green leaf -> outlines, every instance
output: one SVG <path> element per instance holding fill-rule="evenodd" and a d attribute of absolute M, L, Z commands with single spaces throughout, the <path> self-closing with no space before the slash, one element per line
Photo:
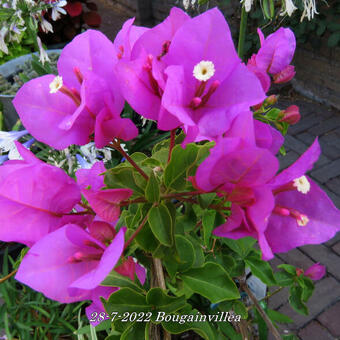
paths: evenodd
<path fill-rule="evenodd" d="M 107 171 L 106 172 L 104 181 L 108 188 L 128 188 L 133 189 L 134 193 L 133 197 L 137 195 L 142 196 L 144 195 L 144 187 L 146 186 L 146 182 L 144 178 L 138 173 L 137 173 L 135 169 L 131 167 L 123 166 L 125 167 L 116 167 Z"/>
<path fill-rule="evenodd" d="M 144 339 L 145 331 L 146 324 L 142 322 L 135 322 L 129 326 L 123 333 L 120 338 L 120 340 L 129 340 Z"/>
<path fill-rule="evenodd" d="M 203 237 L 204 245 L 209 248 L 210 248 L 211 242 L 210 243 L 211 239 L 212 232 L 214 228 L 214 223 L 216 215 L 216 211 L 214 210 L 207 210 L 204 214 L 202 218 L 203 232 Z"/>
<path fill-rule="evenodd" d="M 180 272 L 188 269 L 192 267 L 195 261 L 195 251 L 193 245 L 185 236 L 181 235 L 176 235 L 175 238 L 176 244 L 176 248 L 179 256 L 180 262 L 178 269 Z"/>
<path fill-rule="evenodd" d="M 289 317 L 281 313 L 274 310 L 268 309 L 267 312 L 268 317 L 274 322 L 285 323 L 293 323 L 294 321 Z"/>
<path fill-rule="evenodd" d="M 250 237 L 247 237 L 236 240 L 225 238 L 221 240 L 231 249 L 238 254 L 241 258 L 245 258 L 248 254 L 253 248 L 253 246 L 256 242 L 255 238 Z"/>
<path fill-rule="evenodd" d="M 113 269 L 111 272 L 105 279 L 101 284 L 101 286 L 117 287 L 124 288 L 122 287 L 127 287 L 132 289 L 138 292 L 142 293 L 145 291 L 141 288 L 134 282 L 128 277 L 121 275 L 115 271 Z"/>
<path fill-rule="evenodd" d="M 288 273 L 292 276 L 296 276 L 297 275 L 296 272 L 296 267 L 293 266 L 288 264 L 280 264 L 282 265 L 278 265 L 277 267 L 284 270 L 284 271 Z"/>
<path fill-rule="evenodd" d="M 239 292 L 234 282 L 230 277 L 228 273 L 218 264 L 211 262 L 207 262 L 200 268 L 193 268 L 182 274 L 180 276 L 186 285 L 188 285 L 194 292 L 199 294 L 207 298 L 213 303 L 217 303 L 226 300 L 230 300 L 239 298 Z"/>
<path fill-rule="evenodd" d="M 208 155 L 209 149 L 214 143 L 207 143 L 203 145 L 188 144 L 184 150 L 181 145 L 176 145 L 173 150 L 171 160 L 166 167 L 164 173 L 164 182 L 167 188 L 171 188 L 177 190 L 183 190 L 188 183 L 187 178 L 191 175 L 193 175 L 200 161 Z"/>
<path fill-rule="evenodd" d="M 292 285 L 294 281 L 294 277 L 290 274 L 284 271 L 282 271 L 274 273 L 274 276 L 278 286 L 288 286 Z"/>
<path fill-rule="evenodd" d="M 104 305 L 106 311 L 110 314 L 113 312 L 117 312 L 121 314 L 125 312 L 145 312 L 150 310 L 150 306 L 146 303 L 146 296 L 137 292 L 133 289 L 124 287 L 115 292 L 111 294 L 108 300 L 101 299 Z"/>
<path fill-rule="evenodd" d="M 300 276 L 298 282 L 302 288 L 303 289 L 302 296 L 302 300 L 305 302 L 307 302 L 312 295 L 314 290 L 314 284 L 312 280 L 308 277 L 304 276 Z"/>
<path fill-rule="evenodd" d="M 328 46 L 332 48 L 332 47 L 336 47 L 340 42 L 340 31 L 337 31 L 333 33 L 329 36 L 327 44 L 328 44 Z"/>
<path fill-rule="evenodd" d="M 274 6 L 274 1 L 272 0 L 262 0 L 262 4 L 263 12 L 264 16 L 268 19 L 271 20 L 273 19 L 275 15 Z"/>
<path fill-rule="evenodd" d="M 198 201 L 201 207 L 205 209 L 211 204 L 216 197 L 216 193 L 206 193 L 198 196 Z"/>
<path fill-rule="evenodd" d="M 170 296 L 165 293 L 161 288 L 152 288 L 147 294 L 146 299 L 147 303 L 152 306 L 153 311 L 157 310 L 158 311 L 162 311 L 166 313 L 171 313 L 176 311 L 182 308 L 186 305 L 186 301 L 185 296 L 175 297 Z"/>
<path fill-rule="evenodd" d="M 159 184 L 153 172 L 152 171 L 150 177 L 149 175 L 149 180 L 146 187 L 145 192 L 145 196 L 148 201 L 153 203 L 158 202 L 159 202 L 160 198 L 160 189 Z"/>
<path fill-rule="evenodd" d="M 136 241 L 139 246 L 144 250 L 148 252 L 152 252 L 153 253 L 159 245 L 158 241 L 155 237 L 152 231 L 148 222 L 146 222 L 142 229 L 135 238 Z"/>
<path fill-rule="evenodd" d="M 170 247 L 173 243 L 172 234 L 173 225 L 172 227 L 172 219 L 169 211 L 165 204 L 161 202 L 161 204 L 157 206 L 153 206 L 150 210 L 148 216 L 148 221 L 151 229 L 156 238 L 163 244 Z"/>
<path fill-rule="evenodd" d="M 303 292 L 303 288 L 299 286 L 294 286 L 290 287 L 290 293 L 289 302 L 291 306 L 292 306 L 294 310 L 303 315 L 308 315 L 308 309 L 302 299 Z"/>
<path fill-rule="evenodd" d="M 188 320 L 180 321 L 184 319 L 184 315 L 178 315 L 179 322 L 162 322 L 163 328 L 170 333 L 174 334 L 178 334 L 183 333 L 187 331 L 192 330 L 198 334 L 206 340 L 214 340 L 215 336 L 211 326 L 208 321 L 204 322 L 194 321 L 196 319 L 196 315 L 200 313 L 196 310 L 192 310 L 190 314 L 184 314 L 187 315 L 193 314 L 192 321 Z M 200 320 L 199 318 L 198 316 L 198 320 Z"/>
<path fill-rule="evenodd" d="M 237 300 L 233 302 L 233 307 L 232 307 L 236 315 L 241 315 L 241 318 L 246 320 L 248 317 L 248 311 L 245 305 L 242 301 L 238 300 Z"/>
<path fill-rule="evenodd" d="M 187 235 L 187 239 L 192 243 L 195 253 L 195 258 L 194 262 L 192 266 L 194 268 L 201 267 L 204 263 L 205 259 L 202 247 L 200 242 L 198 242 L 195 238 L 190 235 Z"/>
<path fill-rule="evenodd" d="M 261 281 L 269 286 L 272 286 L 277 284 L 271 267 L 269 263 L 254 256 L 248 256 L 245 260 L 245 262 L 250 268 L 253 274 L 261 280 Z"/>

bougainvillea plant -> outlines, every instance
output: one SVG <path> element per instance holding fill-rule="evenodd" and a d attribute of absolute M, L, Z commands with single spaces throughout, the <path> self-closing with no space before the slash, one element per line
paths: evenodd
<path fill-rule="evenodd" d="M 259 30 L 261 49 L 244 65 L 235 49 L 227 22 L 216 7 L 192 19 L 179 8 L 173 8 L 168 18 L 152 29 L 134 26 L 133 19 L 126 21 L 113 43 L 98 31 L 90 30 L 78 36 L 63 49 L 58 64 L 58 75 L 47 75 L 26 82 L 16 95 L 13 103 L 25 127 L 35 139 L 61 150 L 73 144 L 84 145 L 93 140 L 97 148 L 109 147 L 120 152 L 124 158 L 119 165 L 106 170 L 104 162 L 97 162 L 89 169 L 79 169 L 74 179 L 57 167 L 42 162 L 20 143 L 16 144 L 23 160 L 9 160 L 0 167 L 0 239 L 7 242 L 21 242 L 29 248 L 16 273 L 16 279 L 54 300 L 64 303 L 86 300 L 93 301 L 85 310 L 91 325 L 107 329 L 107 339 L 170 339 L 171 335 L 193 330 L 206 340 L 249 338 L 248 334 L 262 328 L 251 327 L 252 323 L 266 324 L 276 339 L 282 338 L 274 324 L 288 318 L 266 307 L 267 295 L 260 302 L 247 283 L 246 274 L 250 272 L 268 286 L 290 287 L 290 305 L 301 314 L 308 314 L 306 303 L 313 291 L 313 280 L 320 279 L 326 271 L 319 263 L 308 269 L 284 265 L 274 274 L 268 261 L 277 253 L 288 251 L 302 245 L 323 243 L 333 237 L 340 228 L 340 214 L 326 194 L 306 175 L 321 154 L 317 139 L 296 162 L 280 173 L 277 154 L 284 151 L 282 146 L 288 127 L 300 119 L 298 107 L 292 106 L 282 111 L 274 107 L 277 97 L 265 95 L 271 84 L 289 81 L 296 73 L 290 64 L 295 50 L 295 37 L 289 29 L 283 28 L 265 38 Z M 141 116 L 156 121 L 159 129 L 171 131 L 169 139 L 156 144 L 148 154 L 141 153 L 127 154 L 120 142 L 136 139 L 138 131 L 131 120 L 121 117 L 125 101 Z"/>

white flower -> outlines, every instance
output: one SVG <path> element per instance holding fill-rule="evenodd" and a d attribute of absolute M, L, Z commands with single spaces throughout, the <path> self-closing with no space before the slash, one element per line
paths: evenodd
<path fill-rule="evenodd" d="M 284 10 L 281 11 L 280 15 L 283 16 L 287 14 L 289 16 L 293 15 L 292 14 L 297 8 L 294 4 L 292 0 L 285 0 L 284 6 Z"/>
<path fill-rule="evenodd" d="M 7 54 L 8 54 L 8 50 L 7 46 L 5 42 L 5 38 L 8 31 L 8 28 L 5 26 L 3 26 L 0 31 L 0 50 Z"/>
<path fill-rule="evenodd" d="M 307 178 L 306 176 L 302 176 L 293 180 L 293 186 L 297 188 L 297 189 L 300 193 L 307 194 L 310 190 L 310 183 Z"/>
<path fill-rule="evenodd" d="M 314 18 L 314 14 L 318 14 L 317 10 L 316 9 L 316 5 L 315 0 L 303 0 L 304 8 L 304 10 L 302 14 L 301 19 L 300 21 L 302 22 L 305 17 L 306 15 L 309 21 L 310 20 Z"/>
<path fill-rule="evenodd" d="M 215 67 L 212 61 L 202 61 L 199 63 L 194 67 L 193 74 L 195 78 L 201 81 L 206 81 L 208 80 L 214 75 L 215 71 Z"/>
<path fill-rule="evenodd" d="M 54 93 L 58 92 L 58 91 L 63 85 L 63 78 L 60 76 L 56 76 L 53 80 L 49 85 L 50 91 L 50 93 Z"/>
<path fill-rule="evenodd" d="M 16 149 L 14 141 L 18 140 L 19 139 L 23 136 L 29 133 L 26 129 L 21 131 L 9 131 L 11 132 L 0 131 L 0 151 L 1 153 L 10 151 L 14 149 Z"/>
<path fill-rule="evenodd" d="M 46 61 L 50 61 L 49 57 L 48 56 L 48 55 L 44 49 L 42 45 L 41 39 L 38 37 L 37 36 L 37 41 L 39 49 L 40 56 L 39 59 L 43 65 Z"/>
<path fill-rule="evenodd" d="M 66 14 L 67 14 L 65 10 L 61 7 L 63 7 L 67 5 L 67 1 L 63 0 L 59 1 L 52 3 L 52 20 L 55 21 L 59 19 L 61 15 L 60 14 L 60 13 L 65 15 Z"/>
<path fill-rule="evenodd" d="M 41 20 L 40 24 L 41 28 L 43 31 L 43 32 L 47 33 L 49 32 L 53 33 L 53 29 L 52 24 L 47 21 L 47 20 L 42 17 Z"/>
<path fill-rule="evenodd" d="M 249 12 L 251 9 L 253 2 L 253 0 L 241 0 L 242 5 L 244 3 L 245 8 L 246 12 Z"/>

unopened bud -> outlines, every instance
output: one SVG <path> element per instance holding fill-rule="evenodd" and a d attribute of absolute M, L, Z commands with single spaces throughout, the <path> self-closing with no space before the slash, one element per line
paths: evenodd
<path fill-rule="evenodd" d="M 285 83 L 291 80 L 295 75 L 296 74 L 295 69 L 293 65 L 288 65 L 288 66 L 278 73 L 273 76 L 274 82 L 274 83 L 278 84 Z"/>
<path fill-rule="evenodd" d="M 282 117 L 280 120 L 280 122 L 285 122 L 291 125 L 293 125 L 300 121 L 301 116 L 299 111 L 299 107 L 295 105 L 290 105 L 286 110 L 282 111 L 283 116 Z"/>
<path fill-rule="evenodd" d="M 265 105 L 270 106 L 270 105 L 274 105 L 276 104 L 278 100 L 278 96 L 276 95 L 271 95 L 265 99 Z"/>
<path fill-rule="evenodd" d="M 326 267 L 317 263 L 316 263 L 306 270 L 304 274 L 309 277 L 313 280 L 319 280 L 323 278 L 325 276 L 326 272 Z"/>
<path fill-rule="evenodd" d="M 297 276 L 300 276 L 304 273 L 303 269 L 299 268 L 296 268 L 296 272 Z"/>

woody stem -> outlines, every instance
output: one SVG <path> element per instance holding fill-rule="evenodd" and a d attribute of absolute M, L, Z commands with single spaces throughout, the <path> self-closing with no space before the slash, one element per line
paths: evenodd
<path fill-rule="evenodd" d="M 175 144 L 176 130 L 177 129 L 173 129 L 172 131 L 171 129 L 170 140 L 169 150 L 168 159 L 168 163 L 170 162 L 173 149 Z"/>
<path fill-rule="evenodd" d="M 115 149 L 125 157 L 125 159 L 141 174 L 146 180 L 150 180 L 148 176 L 135 162 L 123 149 L 118 142 L 114 141 L 108 145 L 112 147 Z"/>

